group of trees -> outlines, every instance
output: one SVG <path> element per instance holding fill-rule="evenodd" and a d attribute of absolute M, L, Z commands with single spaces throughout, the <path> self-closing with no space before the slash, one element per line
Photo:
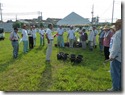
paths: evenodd
<path fill-rule="evenodd" d="M 32 25 L 36 25 L 34 26 L 39 27 L 43 26 L 43 23 L 42 22 L 38 24 L 32 24 L 28 23 L 28 24 L 20 22 L 21 21 L 17 21 L 13 23 L 13 27 L 22 28 L 23 25 L 25 24 L 29 26 Z"/>

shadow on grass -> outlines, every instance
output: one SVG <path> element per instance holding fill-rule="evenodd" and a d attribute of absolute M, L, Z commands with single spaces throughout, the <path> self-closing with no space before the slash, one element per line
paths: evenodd
<path fill-rule="evenodd" d="M 41 80 L 39 85 L 40 87 L 39 86 L 39 91 L 47 91 L 47 90 L 51 85 L 52 76 L 51 65 L 50 63 L 45 63 L 45 69 L 43 73 L 42 74 Z"/>
<path fill-rule="evenodd" d="M 17 60 L 20 60 L 22 57 L 24 53 L 21 53 L 18 57 L 17 59 L 12 58 L 6 62 L 2 64 L 0 64 L 0 73 L 5 71 L 8 66 L 12 64 Z"/>

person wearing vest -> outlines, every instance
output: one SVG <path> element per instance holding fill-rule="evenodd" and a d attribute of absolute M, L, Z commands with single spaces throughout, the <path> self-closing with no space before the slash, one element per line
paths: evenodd
<path fill-rule="evenodd" d="M 12 44 L 13 50 L 13 58 L 17 58 L 18 56 L 19 46 L 18 39 L 19 41 L 18 28 L 14 28 L 14 30 L 15 31 L 11 32 L 10 36 L 10 40 Z"/>
<path fill-rule="evenodd" d="M 109 51 L 110 41 L 113 34 L 110 30 L 110 27 L 106 25 L 105 26 L 103 29 L 104 31 L 104 37 L 103 41 L 104 51 L 105 60 L 108 60 L 109 58 L 109 53 L 110 55 Z"/>

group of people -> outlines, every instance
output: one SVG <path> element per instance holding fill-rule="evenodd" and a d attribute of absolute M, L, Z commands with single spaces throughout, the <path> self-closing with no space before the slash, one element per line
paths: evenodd
<path fill-rule="evenodd" d="M 100 32 L 96 30 L 96 27 L 90 27 L 89 29 L 89 33 L 86 33 L 86 29 L 84 28 L 80 28 L 79 33 L 79 39 L 82 44 L 82 48 L 85 49 L 86 49 L 86 42 L 88 39 L 88 42 L 89 48 L 92 52 L 94 47 L 95 49 L 97 46 L 96 38 L 98 34 L 99 36 L 99 45 L 100 51 L 103 51 L 104 49 L 105 60 L 110 60 L 111 76 L 113 85 L 112 86 L 113 88 L 109 90 L 112 91 L 116 91 L 121 90 L 121 45 L 122 47 L 121 38 L 121 33 L 122 23 L 121 25 L 121 19 L 117 20 L 114 26 L 110 27 L 106 25 L 103 29 L 101 26 L 100 30 L 101 28 Z M 64 30 L 61 25 L 57 30 L 57 33 L 53 35 L 52 30 L 53 32 L 53 25 L 49 23 L 45 33 L 44 26 L 41 26 L 40 30 L 39 28 L 40 40 L 40 46 L 43 45 L 44 45 L 44 35 L 45 35 L 48 45 L 47 43 L 46 58 L 46 62 L 50 63 L 50 59 L 52 52 L 52 47 L 54 38 L 57 36 L 57 43 L 59 47 L 64 47 L 64 37 L 63 39 Z M 32 49 L 36 44 L 36 31 L 34 26 L 30 26 L 32 27 L 28 30 L 26 25 L 23 25 L 22 34 L 23 48 L 23 52 L 26 53 L 28 52 L 28 44 L 29 42 L 29 48 Z M 18 39 L 19 41 L 19 36 L 17 32 L 18 32 L 18 28 L 14 28 L 14 30 L 10 35 L 10 39 L 12 43 L 13 49 L 13 57 L 17 59 L 19 47 Z M 76 32 L 73 28 L 73 26 L 70 26 L 69 30 L 67 31 L 68 35 L 67 36 L 69 43 L 69 47 L 72 48 L 73 48 L 74 41 L 76 40 L 75 32 Z M 29 41 L 28 42 L 28 37 L 29 37 Z"/>

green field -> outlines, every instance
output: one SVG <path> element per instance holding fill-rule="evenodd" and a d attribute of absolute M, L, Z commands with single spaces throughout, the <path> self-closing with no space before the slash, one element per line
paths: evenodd
<path fill-rule="evenodd" d="M 17 59 L 13 59 L 12 54 L 12 48 L 10 40 L 9 42 L 9 37 L 10 33 L 5 33 L 5 40 L 0 41 L 0 90 L 3 91 L 81 91 L 85 92 L 96 91 L 104 91 L 109 88 L 111 88 L 111 79 L 110 74 L 108 71 L 110 70 L 109 63 L 106 64 L 106 66 L 103 65 L 104 57 L 103 53 L 100 52 L 98 46 L 92 53 L 88 48 L 85 50 L 80 49 L 82 48 L 58 48 L 53 46 L 53 49 L 51 59 L 52 60 L 50 64 L 45 63 L 46 46 L 46 43 L 44 47 L 39 47 L 39 35 L 37 32 L 37 42 L 35 48 L 31 50 L 26 54 L 23 53 L 23 44 L 21 41 L 19 51 L 19 56 Z M 71 54 L 73 53 L 78 55 L 79 54 L 83 55 L 83 60 L 80 64 L 74 65 L 68 60 L 64 62 L 64 61 L 57 60 L 56 55 L 60 51 Z M 67 34 L 65 32 L 65 41 L 67 40 L 66 38 Z M 55 37 L 54 42 L 55 45 L 57 39 Z"/>

